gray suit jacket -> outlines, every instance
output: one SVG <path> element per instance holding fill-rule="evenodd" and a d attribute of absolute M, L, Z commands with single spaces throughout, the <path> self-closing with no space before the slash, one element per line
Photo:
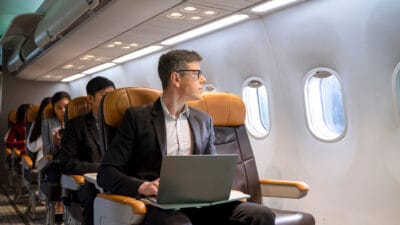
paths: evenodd
<path fill-rule="evenodd" d="M 56 158 L 58 154 L 58 149 L 54 146 L 53 141 L 53 132 L 56 130 L 61 129 L 61 124 L 57 117 L 52 117 L 42 121 L 41 131 L 43 142 L 43 153 L 44 155 L 49 154 L 51 154 Z"/>
<path fill-rule="evenodd" d="M 100 186 L 112 193 L 126 195 L 133 197 L 138 197 L 137 189 L 145 181 L 150 181 L 159 177 L 162 157 L 167 152 L 166 145 L 166 136 L 165 119 L 160 100 L 160 98 L 152 104 L 139 107 L 131 108 L 126 111 L 120 127 L 105 155 L 97 177 L 97 181 Z M 189 107 L 189 117 L 188 119 L 193 136 L 193 154 L 216 154 L 216 149 L 214 145 L 214 138 L 215 140 L 213 125 L 211 118 L 209 115 L 196 109 Z"/>

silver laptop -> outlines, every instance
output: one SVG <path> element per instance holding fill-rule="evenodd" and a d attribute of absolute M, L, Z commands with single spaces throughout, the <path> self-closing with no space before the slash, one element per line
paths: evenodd
<path fill-rule="evenodd" d="M 157 198 L 147 203 L 163 208 L 201 207 L 213 203 L 230 201 L 231 189 L 236 169 L 237 154 L 221 154 L 219 155 L 199 155 L 177 156 L 163 156 L 161 168 L 159 189 Z M 241 198 L 245 198 L 249 195 L 245 195 Z"/>

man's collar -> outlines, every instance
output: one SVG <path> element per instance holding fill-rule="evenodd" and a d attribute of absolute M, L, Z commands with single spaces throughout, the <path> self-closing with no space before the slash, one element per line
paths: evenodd
<path fill-rule="evenodd" d="M 175 118 L 176 120 L 175 116 L 172 115 L 169 111 L 166 105 L 163 100 L 163 96 L 161 96 L 160 99 L 161 105 L 165 115 L 167 115 L 172 118 Z M 181 113 L 180 111 L 180 114 L 185 114 L 187 118 L 188 116 L 189 118 L 190 113 L 189 112 L 189 108 L 187 104 L 185 104 Z"/>

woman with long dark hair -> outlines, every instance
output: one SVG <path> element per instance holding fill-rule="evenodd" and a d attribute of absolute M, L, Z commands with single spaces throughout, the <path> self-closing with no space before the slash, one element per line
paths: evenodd
<path fill-rule="evenodd" d="M 43 145 L 41 132 L 41 128 L 43 117 L 43 112 L 47 104 L 51 103 L 51 97 L 45 97 L 41 102 L 35 120 L 31 125 L 28 133 L 26 145 L 27 145 L 27 149 L 29 152 L 31 156 L 31 158 L 35 158 L 34 161 L 34 166 L 43 156 Z"/>
<path fill-rule="evenodd" d="M 41 130 L 43 141 L 43 154 L 53 154 L 53 159 L 57 159 L 58 154 L 61 140 L 61 134 L 60 130 L 64 129 L 64 115 L 66 108 L 67 104 L 72 100 L 70 96 L 67 92 L 61 91 L 56 93 L 51 97 L 51 101 L 53 109 L 53 117 L 43 120 Z"/>

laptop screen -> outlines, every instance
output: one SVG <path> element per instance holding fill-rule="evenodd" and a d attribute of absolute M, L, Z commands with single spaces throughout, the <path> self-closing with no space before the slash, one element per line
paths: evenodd
<path fill-rule="evenodd" d="M 237 154 L 221 154 L 219 155 L 197 155 L 175 156 L 167 155 L 163 157 L 160 176 L 160 183 L 157 201 L 158 204 L 193 203 L 218 201 L 228 199 L 236 170 Z"/>

